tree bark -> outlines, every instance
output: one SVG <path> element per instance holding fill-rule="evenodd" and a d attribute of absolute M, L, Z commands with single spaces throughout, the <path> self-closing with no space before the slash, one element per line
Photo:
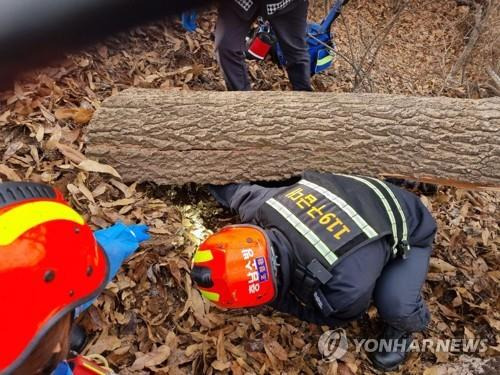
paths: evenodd
<path fill-rule="evenodd" d="M 96 113 L 88 128 L 87 156 L 114 166 L 126 181 L 153 181 L 160 184 L 209 183 L 224 183 L 249 180 L 273 180 L 289 177 L 308 169 L 332 172 L 372 175 L 401 175 L 415 178 L 436 177 L 445 181 L 459 181 L 488 186 L 500 186 L 500 97 L 477 100 L 396 96 L 376 94 L 351 94 L 284 92 L 192 92 L 131 89 L 107 99 Z"/>

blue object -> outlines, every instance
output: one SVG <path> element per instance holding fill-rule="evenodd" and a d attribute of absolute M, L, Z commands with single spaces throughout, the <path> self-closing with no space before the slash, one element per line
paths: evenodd
<path fill-rule="evenodd" d="M 307 30 L 307 42 L 309 49 L 311 64 L 311 76 L 327 69 L 333 64 L 333 56 L 332 52 L 335 48 L 331 31 L 331 26 L 341 13 L 341 8 L 349 1 L 343 0 L 337 0 L 334 4 L 325 18 L 320 24 L 314 23 L 309 23 Z"/>
<path fill-rule="evenodd" d="M 335 49 L 335 45 L 330 30 L 326 32 L 322 32 L 322 27 L 317 24 L 308 24 L 308 35 L 307 42 L 309 51 L 311 66 L 311 76 L 327 69 L 333 65 L 333 54 L 332 49 Z"/>
<path fill-rule="evenodd" d="M 182 25 L 185 30 L 189 32 L 193 32 L 196 31 L 197 27 L 197 12 L 195 11 L 186 11 L 181 14 L 181 19 Z"/>
<path fill-rule="evenodd" d="M 109 282 L 115 277 L 123 262 L 136 251 L 141 243 L 149 239 L 148 228 L 146 225 L 127 225 L 119 222 L 108 228 L 100 230 L 94 232 L 94 236 L 107 255 L 110 267 L 108 281 Z M 91 300 L 75 309 L 75 316 L 77 316 L 91 306 L 94 300 Z"/>
<path fill-rule="evenodd" d="M 128 226 L 120 222 L 119 222 L 111 227 L 93 232 L 98 243 L 102 246 L 108 257 L 110 265 L 109 282 L 116 275 L 123 262 L 139 248 L 140 243 L 149 239 L 148 228 L 146 225 L 130 225 Z"/>
<path fill-rule="evenodd" d="M 53 371 L 51 375 L 73 375 L 73 371 L 71 369 L 69 365 L 66 361 L 62 361 L 64 362 L 60 362 L 54 371 Z"/>

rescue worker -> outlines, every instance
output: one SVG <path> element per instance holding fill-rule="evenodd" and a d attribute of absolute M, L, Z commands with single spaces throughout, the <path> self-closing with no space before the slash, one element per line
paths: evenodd
<path fill-rule="evenodd" d="M 290 81 L 294 90 L 311 91 L 310 72 L 310 58 L 307 47 L 306 36 L 308 4 L 308 0 L 229 0 L 219 5 L 219 12 L 215 32 L 215 46 L 217 58 L 220 65 L 229 91 L 247 91 L 251 89 L 245 57 L 246 48 L 246 37 L 254 20 L 260 15 L 269 20 L 278 39 L 287 63 L 287 70 Z"/>
<path fill-rule="evenodd" d="M 267 304 L 279 310 L 309 322 L 337 327 L 362 316 L 373 300 L 385 325 L 382 338 L 393 340 L 395 352 L 382 350 L 373 354 L 372 361 L 379 369 L 392 370 L 403 362 L 412 340 L 412 333 L 424 330 L 430 319 L 429 311 L 421 295 L 421 290 L 426 277 L 436 229 L 435 221 L 418 197 L 391 184 L 373 178 L 311 172 L 307 172 L 285 186 L 267 187 L 250 183 L 211 186 L 210 190 L 219 203 L 239 214 L 243 224 L 225 227 L 205 240 L 193 257 L 192 277 L 202 294 L 217 305 L 226 308 L 245 308 Z"/>
<path fill-rule="evenodd" d="M 0 343 L 0 374 L 50 374 L 57 365 L 56 375 L 71 375 L 73 362 L 66 362 L 70 344 L 70 334 L 75 316 L 91 304 L 117 272 L 124 260 L 136 251 L 140 243 L 149 238 L 146 225 L 126 225 L 118 223 L 109 228 L 93 232 L 81 216 L 68 205 L 60 192 L 46 185 L 22 182 L 0 183 L 0 298 L 2 305 L 0 312 L 0 321 L 2 336 Z M 98 371 L 89 373 L 104 374 Z"/>

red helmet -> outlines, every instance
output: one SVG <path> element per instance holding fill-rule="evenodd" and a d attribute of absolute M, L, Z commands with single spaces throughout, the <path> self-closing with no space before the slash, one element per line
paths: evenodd
<path fill-rule="evenodd" d="M 0 183 L 0 300 L 2 304 L 0 311 L 0 330 L 2 337 L 0 344 L 0 373 L 8 373 L 16 369 L 29 355 L 47 331 L 61 318 L 78 306 L 95 298 L 103 289 L 107 280 L 109 267 L 107 257 L 96 241 L 90 227 L 86 225 L 82 217 L 65 202 L 61 193 L 45 185 L 30 183 Z"/>
<path fill-rule="evenodd" d="M 204 297 L 210 300 L 220 307 L 229 308 L 241 308 L 257 306 L 271 302 L 276 297 L 276 289 L 275 262 L 271 244 L 265 232 L 261 228 L 250 225 L 235 225 L 224 228 L 204 241 L 196 252 L 193 259 L 191 276 Z"/>

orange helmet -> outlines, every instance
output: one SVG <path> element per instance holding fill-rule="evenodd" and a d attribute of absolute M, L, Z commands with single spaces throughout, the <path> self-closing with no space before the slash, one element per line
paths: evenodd
<path fill-rule="evenodd" d="M 193 258 L 191 275 L 202 295 L 220 307 L 229 308 L 242 308 L 262 305 L 270 302 L 275 298 L 277 289 L 276 282 L 275 261 L 271 244 L 264 230 L 258 227 L 250 225 L 236 225 L 226 227 L 206 239 L 200 246 Z"/>
<path fill-rule="evenodd" d="M 108 261 L 104 252 L 97 243 L 90 227 L 86 225 L 82 217 L 65 203 L 61 193 L 45 185 L 30 183 L 0 183 L 0 299 L 2 306 L 0 310 L 0 373 L 11 373 L 25 360 L 47 331 L 61 318 L 78 306 L 95 298 L 105 286 L 108 275 Z"/>

